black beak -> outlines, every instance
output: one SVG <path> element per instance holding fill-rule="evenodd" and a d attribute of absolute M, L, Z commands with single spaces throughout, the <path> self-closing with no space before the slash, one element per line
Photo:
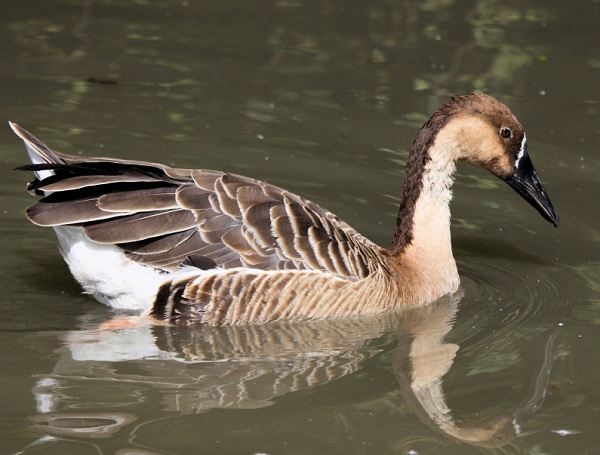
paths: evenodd
<path fill-rule="evenodd" d="M 525 146 L 523 150 L 523 154 L 516 160 L 514 172 L 505 179 L 508 184 L 543 216 L 547 221 L 551 222 L 554 226 L 558 226 L 559 222 L 559 218 L 553 206 L 535 169 Z"/>

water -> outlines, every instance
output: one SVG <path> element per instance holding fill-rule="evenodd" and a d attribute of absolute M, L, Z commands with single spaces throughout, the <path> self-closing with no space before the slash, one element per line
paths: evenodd
<path fill-rule="evenodd" d="M 264 179 L 300 194 L 328 208 L 372 240 L 384 245 L 391 240 L 406 154 L 420 125 L 448 96 L 480 89 L 505 101 L 526 127 L 532 158 L 562 219 L 556 230 L 501 182 L 467 165 L 459 167 L 452 210 L 454 251 L 463 281 L 459 293 L 428 308 L 367 320 L 206 329 L 140 326 L 120 331 L 106 330 L 105 321 L 119 316 L 80 293 L 58 254 L 52 232 L 29 224 L 22 211 L 33 200 L 23 189 L 29 176 L 10 170 L 26 161 L 22 145 L 7 127 L 0 129 L 0 238 L 3 254 L 0 258 L 0 403 L 0 453 L 179 454 L 197 453 L 252 454 L 390 453 L 399 454 L 593 454 L 598 452 L 600 285 L 599 176 L 598 79 L 600 70 L 597 2 L 345 2 L 136 2 L 31 0 L 0 5 L 1 104 L 3 121 L 16 121 L 59 151 L 157 161 L 182 167 L 216 168 Z"/>

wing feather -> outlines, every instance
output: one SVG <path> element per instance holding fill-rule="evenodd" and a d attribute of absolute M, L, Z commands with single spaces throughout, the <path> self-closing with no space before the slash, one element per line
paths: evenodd
<path fill-rule="evenodd" d="M 116 218 L 88 223 L 84 223 L 83 227 L 86 234 L 91 240 L 99 243 L 112 244 L 116 244 L 136 241 L 142 239 L 157 237 L 167 234 L 184 231 L 196 226 L 196 221 L 194 215 L 190 211 L 179 209 L 174 210 L 145 212 L 136 213 Z"/>
<path fill-rule="evenodd" d="M 97 205 L 100 210 L 108 212 L 139 212 L 163 210 L 179 208 L 176 198 L 176 188 L 172 187 L 168 188 L 155 188 L 138 190 L 114 192 L 100 196 L 97 201 Z"/>
<path fill-rule="evenodd" d="M 33 191 L 46 195 L 28 209 L 28 216 L 35 223 L 47 226 L 70 225 L 82 226 L 86 235 L 93 241 L 117 245 L 133 260 L 152 267 L 173 271 L 190 258 L 185 264 L 213 264 L 221 268 L 245 267 L 267 270 L 307 269 L 322 270 L 350 280 L 365 278 L 378 253 L 379 247 L 360 235 L 337 217 L 311 202 L 275 186 L 249 178 L 217 171 L 177 169 L 154 163 L 98 158 L 84 158 L 48 152 L 49 160 L 23 168 L 36 171 L 40 177 L 29 184 Z"/>

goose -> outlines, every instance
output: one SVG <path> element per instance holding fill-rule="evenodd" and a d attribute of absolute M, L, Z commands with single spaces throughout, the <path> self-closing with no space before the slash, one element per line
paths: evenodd
<path fill-rule="evenodd" d="M 427 304 L 458 290 L 459 276 L 452 252 L 450 230 L 450 205 L 456 162 L 461 159 L 487 170 L 504 181 L 555 227 L 560 220 L 530 159 L 525 131 L 511 111 L 497 99 L 481 93 L 471 93 L 446 101 L 420 129 L 408 157 L 396 226 L 390 246 L 384 248 L 367 239 L 333 214 L 314 203 L 281 188 L 250 178 L 221 171 L 179 169 L 155 163 L 105 158 L 87 158 L 56 153 L 19 125 L 9 123 L 16 134 L 23 140 L 32 164 L 16 168 L 36 173 L 27 190 L 42 198 L 26 209 L 27 217 L 36 225 L 53 227 L 59 242 L 59 249 L 76 281 L 97 300 L 115 308 L 135 310 L 146 319 L 180 324 L 235 325 L 263 323 L 270 321 L 362 317 L 395 311 L 404 307 Z"/>

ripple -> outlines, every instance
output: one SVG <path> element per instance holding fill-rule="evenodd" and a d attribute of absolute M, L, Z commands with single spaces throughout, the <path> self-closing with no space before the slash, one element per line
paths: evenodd
<path fill-rule="evenodd" d="M 544 344 L 548 338 L 558 331 L 570 317 L 571 305 L 569 297 L 570 289 L 565 285 L 571 278 L 565 276 L 565 269 L 530 260 L 514 260 L 486 255 L 470 255 L 459 258 L 461 281 L 461 286 L 464 296 L 461 301 L 456 323 L 448 339 L 462 346 L 461 351 L 471 357 L 488 358 L 476 368 L 490 371 L 498 371 L 517 364 L 528 348 Z"/>
<path fill-rule="evenodd" d="M 574 317 L 579 320 L 587 322 L 595 325 L 600 324 L 600 262 L 590 262 L 572 268 L 573 272 L 581 279 L 582 284 L 581 287 L 586 291 L 578 293 L 580 304 L 574 308 Z"/>
<path fill-rule="evenodd" d="M 492 312 L 492 318 L 498 322 L 509 322 L 516 323 L 520 321 L 534 319 L 557 322 L 566 307 L 567 298 L 564 291 L 557 283 L 564 279 L 563 272 L 547 266 L 525 262 L 506 261 L 500 262 L 496 258 L 473 257 L 461 263 L 460 271 L 462 284 L 465 294 L 462 307 L 476 306 L 480 315 Z"/>
<path fill-rule="evenodd" d="M 90 413 L 51 413 L 32 416 L 31 419 L 34 423 L 33 427 L 43 431 L 49 435 L 92 438 L 106 438 L 111 437 L 124 426 L 133 422 L 138 419 L 134 415 L 125 413 L 110 413 L 92 412 Z"/>

